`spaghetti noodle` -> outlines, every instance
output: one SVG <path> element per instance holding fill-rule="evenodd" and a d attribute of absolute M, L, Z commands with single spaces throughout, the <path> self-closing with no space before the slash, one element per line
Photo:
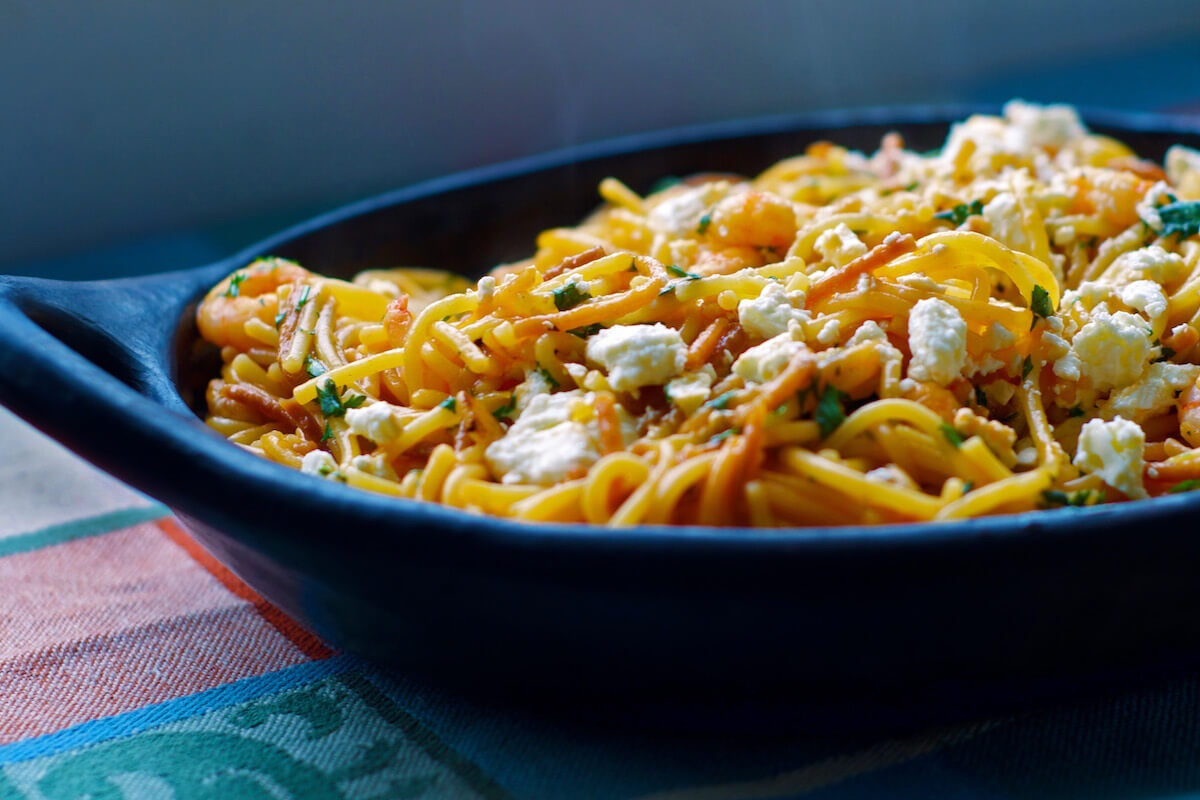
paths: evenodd
<path fill-rule="evenodd" d="M 196 314 L 202 336 L 221 348 L 224 367 L 208 387 L 209 425 L 241 448 L 306 473 L 392 496 L 529 521 L 779 526 L 864 524 L 949 519 L 1141 498 L 1200 487 L 1200 170 L 1200 152 L 1175 146 L 1161 169 L 1112 139 L 1087 132 L 1071 108 L 1012 102 L 1001 117 L 974 116 L 954 126 L 941 152 L 920 155 L 891 133 L 871 157 L 823 141 L 749 179 L 708 175 L 663 185 L 643 197 L 612 177 L 598 187 L 605 204 L 581 225 L 542 232 L 533 258 L 498 267 L 473 285 L 453 274 L 419 269 L 371 270 L 345 283 L 277 258 L 259 259 L 213 286 Z"/>

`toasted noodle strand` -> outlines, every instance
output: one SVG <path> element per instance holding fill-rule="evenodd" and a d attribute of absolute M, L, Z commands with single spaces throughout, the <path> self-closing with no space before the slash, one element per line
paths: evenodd
<path fill-rule="evenodd" d="M 626 527 L 647 524 L 766 527 L 862 525 L 944 520 L 1139 499 L 1200 488 L 1200 152 L 1174 146 L 1162 166 L 1142 160 L 1118 141 L 1089 133 L 1071 108 L 1011 102 L 1000 117 L 974 116 L 954 126 L 939 153 L 910 153 L 895 133 L 871 156 L 822 141 L 750 178 L 712 172 L 649 189 L 608 176 L 598 185 L 599 208 L 578 225 L 542 231 L 529 258 L 496 267 L 473 284 L 455 273 L 413 266 L 366 270 L 350 281 L 318 275 L 279 257 L 258 259 L 215 284 L 197 309 L 197 327 L 222 357 L 206 393 L 208 428 L 251 453 L 313 476 L 396 498 L 522 521 Z"/>

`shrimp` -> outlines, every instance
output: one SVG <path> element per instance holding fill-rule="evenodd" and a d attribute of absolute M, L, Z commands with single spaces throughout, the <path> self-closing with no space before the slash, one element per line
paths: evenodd
<path fill-rule="evenodd" d="M 246 268 L 235 271 L 211 289 L 197 309 L 196 320 L 201 336 L 220 347 L 229 346 L 244 351 L 261 344 L 245 332 L 245 324 L 254 317 L 271 325 L 278 306 L 275 290 L 281 285 L 310 277 L 311 273 L 292 262 L 277 258 L 263 258 Z"/>
<path fill-rule="evenodd" d="M 1071 182 L 1077 190 L 1071 209 L 1073 213 L 1094 214 L 1098 213 L 1113 226 L 1124 229 L 1138 222 L 1139 216 L 1136 207 L 1153 183 L 1129 171 L 1085 167 Z"/>
<path fill-rule="evenodd" d="M 1200 385 L 1193 383 L 1179 399 L 1177 410 L 1180 432 L 1183 439 L 1194 448 L 1200 446 Z"/>
<path fill-rule="evenodd" d="M 767 192 L 749 191 L 729 196 L 716 205 L 712 213 L 709 234 L 715 240 L 729 246 L 769 247 L 782 250 L 787 248 L 794 240 L 797 229 L 795 208 L 787 201 Z"/>

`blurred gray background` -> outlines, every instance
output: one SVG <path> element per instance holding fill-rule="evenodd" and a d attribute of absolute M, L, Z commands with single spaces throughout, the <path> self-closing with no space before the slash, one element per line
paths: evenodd
<path fill-rule="evenodd" d="M 0 0 L 0 271 L 76 277 L 188 267 L 221 257 L 291 222 L 351 199 L 447 172 L 589 140 L 683 124 L 816 108 L 914 102 L 1001 101 L 1011 96 L 1123 108 L 1192 112 L 1200 108 L 1200 3 L 1190 0 L 1060 2 L 935 0 L 905 4 L 868 0 L 733 3 L 708 0 L 591 3 L 375 2 L 318 3 L 305 0 L 209 0 L 202 2 Z"/>

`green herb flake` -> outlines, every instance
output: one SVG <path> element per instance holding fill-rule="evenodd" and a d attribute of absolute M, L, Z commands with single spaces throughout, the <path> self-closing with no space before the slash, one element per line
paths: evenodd
<path fill-rule="evenodd" d="M 666 265 L 667 272 L 679 278 L 685 278 L 689 280 L 699 280 L 701 276 L 684 270 L 675 265 Z"/>
<path fill-rule="evenodd" d="M 1047 508 L 1060 507 L 1083 507 L 1103 502 L 1105 498 L 1105 493 L 1101 490 L 1084 489 L 1069 494 L 1060 490 L 1043 490 L 1042 495 L 1042 505 Z"/>
<path fill-rule="evenodd" d="M 342 401 L 343 407 L 347 409 L 361 407 L 367 399 L 365 395 L 352 394 L 346 396 Z"/>
<path fill-rule="evenodd" d="M 568 333 L 582 339 L 587 339 L 606 327 L 600 323 L 594 323 L 580 328 L 568 329 Z"/>
<path fill-rule="evenodd" d="M 708 441 L 709 444 L 714 444 L 719 443 L 732 436 L 741 432 L 740 428 L 731 428 L 715 435 L 711 437 Z"/>
<path fill-rule="evenodd" d="M 1068 410 L 1067 415 L 1071 418 L 1080 417 L 1084 416 L 1084 411 L 1081 406 L 1077 405 Z"/>
<path fill-rule="evenodd" d="M 332 379 L 327 379 L 324 383 L 317 386 L 317 396 L 322 414 L 327 417 L 342 416 L 345 412 L 338 390 Z"/>
<path fill-rule="evenodd" d="M 1049 292 L 1040 285 L 1033 286 L 1030 308 L 1034 316 L 1030 329 L 1032 330 L 1039 319 L 1047 319 L 1055 314 L 1050 298 Z"/>
<path fill-rule="evenodd" d="M 506 403 L 498 407 L 492 411 L 493 418 L 500 420 L 510 419 L 516 407 L 516 398 L 514 393 Z"/>
<path fill-rule="evenodd" d="M 948 442 L 957 449 L 963 444 L 964 439 L 954 427 L 946 423 L 942 423 L 939 427 L 941 432 Z"/>
<path fill-rule="evenodd" d="M 457 406 L 456 399 L 452 396 L 446 398 L 438 404 L 437 408 L 445 409 L 451 412 L 455 412 Z"/>
<path fill-rule="evenodd" d="M 311 293 L 311 286 L 306 284 L 302 289 L 296 304 L 297 309 L 303 308 L 309 301 Z"/>
<path fill-rule="evenodd" d="M 1176 484 L 1167 490 L 1170 493 L 1181 493 L 1193 491 L 1200 488 L 1200 479 L 1187 479 Z"/>
<path fill-rule="evenodd" d="M 306 357 L 304 367 L 306 372 L 312 379 L 328 372 L 324 365 L 310 354 Z"/>
<path fill-rule="evenodd" d="M 1157 210 L 1163 224 L 1161 233 L 1163 237 L 1175 235 L 1185 238 L 1193 236 L 1200 232 L 1200 201 L 1176 201 L 1160 207 Z"/>
<path fill-rule="evenodd" d="M 963 486 L 963 494 L 968 493 L 973 490 L 974 486 L 974 482 L 970 481 L 966 481 Z"/>
<path fill-rule="evenodd" d="M 230 278 L 229 285 L 224 293 L 224 297 L 233 298 L 239 297 L 240 292 L 240 286 L 248 276 L 242 272 L 236 272 Z"/>
<path fill-rule="evenodd" d="M 1027 355 L 1022 362 L 1022 379 L 1027 378 L 1033 368 L 1032 357 Z"/>
<path fill-rule="evenodd" d="M 334 435 L 330 424 L 326 421 L 323 434 L 320 440 L 321 444 L 332 439 Z"/>
<path fill-rule="evenodd" d="M 818 424 L 821 437 L 825 438 L 832 434 L 842 423 L 845 419 L 844 402 L 847 397 L 844 393 L 831 386 L 827 386 L 818 401 L 814 413 L 814 417 Z"/>
<path fill-rule="evenodd" d="M 282 312 L 277 313 L 274 319 L 275 328 L 278 330 L 281 327 L 282 323 L 286 317 L 286 312 Z"/>
<path fill-rule="evenodd" d="M 1162 345 L 1161 348 L 1161 354 L 1155 361 L 1168 361 L 1176 355 L 1176 351 L 1168 346 Z"/>
<path fill-rule="evenodd" d="M 985 390 L 980 386 L 974 386 L 974 394 L 977 406 L 987 407 L 987 398 Z"/>
<path fill-rule="evenodd" d="M 952 222 L 956 227 L 962 225 L 971 216 L 981 215 L 983 208 L 983 204 L 981 200 L 976 200 L 969 203 L 959 204 L 949 210 L 937 213 L 933 217 Z"/>
<path fill-rule="evenodd" d="M 591 295 L 585 290 L 581 289 L 577 283 L 573 282 L 568 284 L 552 292 L 556 308 L 560 311 L 564 311 L 575 307 L 587 300 L 591 299 Z"/>
<path fill-rule="evenodd" d="M 558 389 L 560 385 L 558 381 L 554 377 L 547 369 L 539 365 L 536 369 L 537 374 L 541 375 L 551 388 L 552 389 Z"/>
<path fill-rule="evenodd" d="M 706 405 L 715 409 L 720 410 L 726 409 L 729 403 L 736 395 L 736 391 L 728 391 L 707 402 Z"/>
<path fill-rule="evenodd" d="M 710 226 L 712 221 L 711 214 L 705 213 L 700 219 L 697 229 L 697 233 L 702 236 L 705 235 Z"/>

